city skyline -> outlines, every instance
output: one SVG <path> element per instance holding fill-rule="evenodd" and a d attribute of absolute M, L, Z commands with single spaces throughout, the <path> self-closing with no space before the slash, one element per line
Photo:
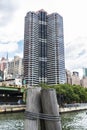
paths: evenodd
<path fill-rule="evenodd" d="M 44 0 L 40 1 L 39 0 L 33 1 L 35 0 L 30 1 L 26 0 L 16 0 L 18 1 L 12 0 L 1 0 L 0 3 L 0 57 L 5 56 L 8 51 L 8 55 L 10 59 L 12 57 L 15 55 L 20 55 L 22 58 L 23 54 L 23 48 L 24 30 L 24 18 L 26 14 L 29 10 L 31 10 L 35 11 L 41 9 L 47 10 L 48 13 L 57 12 L 61 15 L 63 16 L 64 22 L 64 35 L 65 53 L 66 69 L 80 71 L 81 69 L 82 68 L 87 66 L 86 58 L 87 56 L 87 44 L 86 46 L 87 40 L 87 31 L 86 33 L 87 27 L 87 21 L 86 14 L 87 10 L 86 5 L 86 0 L 82 1 L 83 0 L 76 0 L 78 1 L 72 0 L 65 0 L 67 1 L 59 0 L 49 1 Z M 36 3 L 38 4 L 34 4 L 34 2 Z M 7 3 L 8 1 L 8 5 Z"/>

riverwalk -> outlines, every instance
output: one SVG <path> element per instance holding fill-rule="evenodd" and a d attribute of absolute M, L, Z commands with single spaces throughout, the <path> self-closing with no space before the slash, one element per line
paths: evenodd
<path fill-rule="evenodd" d="M 0 105 L 0 113 L 4 113 L 15 112 L 25 111 L 26 107 L 26 105 Z"/>
<path fill-rule="evenodd" d="M 26 105 L 0 105 L 0 113 L 4 113 L 15 112 L 25 111 L 26 109 Z M 87 110 L 87 105 L 82 105 L 78 106 L 74 105 L 74 106 L 60 107 L 59 109 L 59 113 L 65 113 L 77 111 Z"/>
<path fill-rule="evenodd" d="M 59 110 L 60 113 L 65 113 L 78 111 L 87 110 L 87 103 L 77 103 L 73 104 L 67 104 L 63 107 L 60 107 Z"/>
<path fill-rule="evenodd" d="M 79 107 L 69 107 L 65 108 L 67 107 L 59 108 L 59 113 L 65 113 L 78 111 L 87 110 L 87 106 L 81 106 Z"/>

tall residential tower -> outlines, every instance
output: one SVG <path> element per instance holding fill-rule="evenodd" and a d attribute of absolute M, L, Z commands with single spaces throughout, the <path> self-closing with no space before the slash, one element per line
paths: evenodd
<path fill-rule="evenodd" d="M 27 82 L 30 86 L 38 85 L 41 81 L 42 82 L 49 84 L 54 84 L 65 83 L 66 78 L 65 77 L 65 68 L 64 49 L 64 45 L 63 26 L 63 18 L 57 13 L 47 14 L 47 12 L 43 10 L 41 10 L 37 12 L 28 12 L 25 18 L 25 22 L 24 41 L 24 77 Z"/>

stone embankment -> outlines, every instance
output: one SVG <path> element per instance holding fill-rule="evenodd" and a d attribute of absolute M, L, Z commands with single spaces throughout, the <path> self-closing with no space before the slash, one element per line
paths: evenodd
<path fill-rule="evenodd" d="M 0 113 L 4 113 L 15 112 L 25 111 L 26 105 L 0 105 Z"/>
<path fill-rule="evenodd" d="M 87 110 L 87 104 L 85 103 L 86 104 L 82 103 L 84 104 L 80 104 L 72 105 L 74 104 L 68 105 L 65 107 L 63 107 L 59 108 L 59 112 L 61 113 L 65 113 L 77 111 Z"/>
<path fill-rule="evenodd" d="M 26 105 L 0 105 L 0 113 L 4 113 L 15 112 L 25 111 L 26 107 Z M 65 113 L 77 111 L 87 110 L 87 105 L 84 105 L 80 106 L 75 106 L 69 107 L 71 106 L 67 107 L 60 107 L 59 109 L 59 113 Z"/>

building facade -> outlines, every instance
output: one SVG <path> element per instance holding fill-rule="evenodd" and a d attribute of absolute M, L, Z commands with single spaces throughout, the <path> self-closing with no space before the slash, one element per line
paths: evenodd
<path fill-rule="evenodd" d="M 7 70 L 8 72 L 7 73 L 8 74 L 8 78 L 10 76 L 11 78 L 15 78 L 23 75 L 23 59 L 18 56 L 14 56 L 14 59 L 11 61 L 8 62 L 8 70 Z M 11 76 L 10 75 L 11 75 Z"/>
<path fill-rule="evenodd" d="M 30 86 L 38 85 L 39 83 L 43 82 L 49 84 L 54 84 L 65 83 L 66 78 L 65 77 L 65 67 L 64 48 L 64 44 L 63 25 L 63 18 L 57 13 L 47 14 L 47 12 L 43 10 L 41 10 L 37 12 L 28 12 L 25 18 L 25 22 L 24 41 L 24 78 Z"/>
<path fill-rule="evenodd" d="M 74 71 L 72 75 L 72 85 L 75 85 L 73 84 L 77 85 L 81 85 L 80 81 L 79 74 L 78 72 Z"/>
<path fill-rule="evenodd" d="M 0 70 L 0 80 L 1 82 L 4 78 L 4 72 Z"/>
<path fill-rule="evenodd" d="M 87 68 L 83 68 L 83 76 L 81 80 L 81 86 L 86 87 L 87 89 Z"/>
<path fill-rule="evenodd" d="M 2 57 L 0 61 L 0 70 L 4 72 L 4 71 L 7 66 L 7 59 L 4 57 Z"/>
<path fill-rule="evenodd" d="M 83 77 L 81 80 L 81 86 L 87 88 L 87 77 Z"/>
<path fill-rule="evenodd" d="M 81 85 L 81 81 L 79 76 L 79 72 L 75 71 L 72 73 L 68 70 L 66 70 L 66 82 L 67 84 L 76 85 Z"/>
<path fill-rule="evenodd" d="M 72 80 L 71 73 L 69 70 L 66 70 L 66 83 L 68 84 L 72 84 Z"/>
<path fill-rule="evenodd" d="M 87 77 L 87 68 L 83 68 L 83 77 Z"/>

